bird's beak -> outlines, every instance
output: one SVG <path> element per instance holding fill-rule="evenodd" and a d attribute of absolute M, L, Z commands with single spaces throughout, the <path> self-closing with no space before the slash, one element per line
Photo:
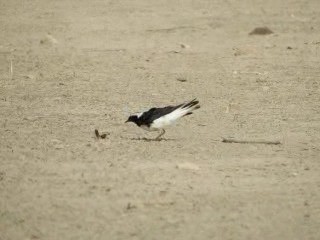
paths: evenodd
<path fill-rule="evenodd" d="M 129 120 L 126 120 L 125 123 L 129 122 Z"/>

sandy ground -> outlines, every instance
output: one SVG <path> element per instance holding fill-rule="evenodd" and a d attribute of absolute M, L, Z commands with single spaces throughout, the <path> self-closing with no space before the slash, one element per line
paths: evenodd
<path fill-rule="evenodd" d="M 0 162 L 0 240 L 41 239 L 169 239 L 320 239 L 320 106 L 320 16 L 320 1 L 277 0 L 153 1 L 148 0 L 104 1 L 39 1 L 1 1 L 0 2 Z M 195 97 L 199 98 L 202 108 L 167 130 L 167 141 L 155 142 L 140 141 L 136 138 L 156 136 L 124 122 L 130 113 L 154 107 L 181 103 Z M 260 140 L 281 141 L 281 145 L 249 144 L 233 144 L 220 142 L 222 137 L 255 141 Z M 248 35 L 254 28 L 268 26 L 275 33 L 262 36 Z M 106 139 L 97 140 L 94 136 L 94 128 L 109 133 Z"/>

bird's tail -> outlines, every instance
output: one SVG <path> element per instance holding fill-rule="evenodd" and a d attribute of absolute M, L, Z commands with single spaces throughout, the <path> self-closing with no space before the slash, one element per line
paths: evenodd
<path fill-rule="evenodd" d="M 192 114 L 192 110 L 193 111 L 200 108 L 199 102 L 196 98 L 191 101 L 182 105 L 180 109 L 184 111 L 185 112 L 183 116 L 186 116 Z"/>
<path fill-rule="evenodd" d="M 193 111 L 199 108 L 200 108 L 199 101 L 198 102 L 195 98 L 191 101 L 177 106 L 175 110 L 161 118 L 164 124 L 165 122 L 167 126 L 168 125 L 174 122 L 178 119 L 185 116 L 192 114 L 192 110 Z"/>

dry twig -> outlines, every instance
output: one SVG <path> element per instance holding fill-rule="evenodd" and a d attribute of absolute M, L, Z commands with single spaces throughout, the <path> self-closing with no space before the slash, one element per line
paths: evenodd
<path fill-rule="evenodd" d="M 222 142 L 227 143 L 232 143 L 249 144 L 261 144 L 274 145 L 278 145 L 282 143 L 279 141 L 274 141 L 258 140 L 259 141 L 251 140 L 242 140 L 228 139 L 224 138 L 223 137 Z"/>

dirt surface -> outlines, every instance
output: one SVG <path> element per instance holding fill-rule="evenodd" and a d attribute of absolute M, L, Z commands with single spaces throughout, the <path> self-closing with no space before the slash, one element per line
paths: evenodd
<path fill-rule="evenodd" d="M 0 240 L 41 239 L 147 239 L 244 239 L 320 239 L 320 136 L 320 1 L 277 0 L 161 1 L 142 0 L 110 1 L 39 1 L 0 1 L 0 133 Z M 123 124 L 129 114 L 156 106 L 178 104 L 197 97 L 202 107 L 195 114 L 182 119 L 166 132 L 166 141 L 150 142 L 137 139 L 155 137 L 156 133 L 149 133 L 131 124 Z M 274 33 L 264 35 L 249 35 L 254 29 L 266 27 Z M 221 142 L 223 137 L 250 142 L 246 144 Z M 250 141 L 281 141 L 280 145 L 255 144 Z M 105 139 L 96 139 L 94 129 L 107 134 Z"/>

